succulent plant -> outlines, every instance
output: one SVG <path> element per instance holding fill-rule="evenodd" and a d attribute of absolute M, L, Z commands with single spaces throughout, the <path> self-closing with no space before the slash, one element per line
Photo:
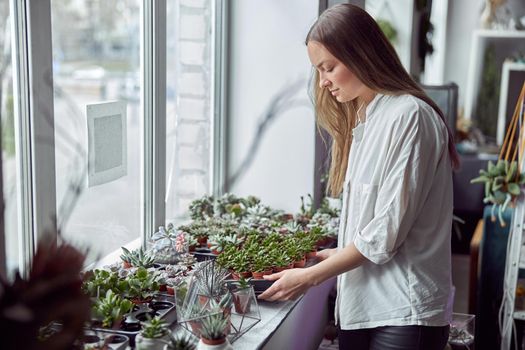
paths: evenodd
<path fill-rule="evenodd" d="M 222 309 L 226 309 L 232 306 L 233 300 L 232 294 L 228 291 L 222 296 L 222 297 L 219 302 L 219 307 Z"/>
<path fill-rule="evenodd" d="M 159 285 L 157 280 L 159 276 L 154 272 L 150 272 L 144 268 L 140 267 L 135 273 L 130 275 L 125 278 L 128 284 L 128 288 L 125 292 L 127 297 L 133 299 L 145 300 L 153 296 L 154 293 L 159 290 Z"/>
<path fill-rule="evenodd" d="M 137 267 L 149 268 L 153 265 L 155 261 L 155 257 L 151 254 L 144 251 L 143 247 L 130 251 L 124 247 L 121 247 L 124 253 L 120 256 L 125 262 L 124 257 L 128 259 L 132 266 Z"/>
<path fill-rule="evenodd" d="M 192 201 L 189 207 L 190 215 L 193 220 L 203 220 L 209 217 L 212 217 L 214 213 L 214 200 L 213 196 L 204 196 L 203 198 Z"/>
<path fill-rule="evenodd" d="M 142 323 L 143 328 L 141 333 L 144 338 L 162 338 L 170 332 L 168 325 L 165 321 L 156 316 L 149 320 Z"/>
<path fill-rule="evenodd" d="M 179 334 L 171 339 L 167 346 L 168 350 L 195 350 L 196 346 L 194 341 L 193 340 L 191 335 L 187 334 Z"/>
<path fill-rule="evenodd" d="M 525 182 L 525 175 L 519 173 L 518 164 L 516 161 L 509 162 L 506 160 L 498 160 L 497 165 L 489 161 L 487 170 L 479 170 L 480 176 L 471 180 L 471 183 L 484 183 L 485 189 L 485 194 L 484 203 L 492 203 L 492 221 L 496 220 L 495 210 L 498 210 L 498 216 L 501 226 L 507 226 L 503 218 L 503 213 L 511 202 L 521 194 L 521 187 Z"/>
<path fill-rule="evenodd" d="M 238 238 L 236 234 L 229 234 L 227 235 L 214 235 L 209 237 L 209 242 L 211 245 L 211 249 L 218 252 L 219 253 L 223 251 L 227 246 L 235 246 L 235 247 L 239 246 L 242 242 L 242 240 Z"/>
<path fill-rule="evenodd" d="M 96 269 L 87 273 L 82 287 L 83 291 L 91 297 L 95 297 L 104 296 L 108 290 L 112 290 L 114 293 L 119 294 L 123 293 L 128 287 L 127 282 L 119 278 L 119 274 L 116 272 L 98 269 Z"/>
<path fill-rule="evenodd" d="M 200 267 L 194 272 L 198 286 L 199 294 L 209 297 L 213 298 L 219 295 L 221 295 L 225 288 L 225 281 L 229 274 L 229 272 L 221 267 L 213 260 L 209 260 L 201 263 Z"/>
<path fill-rule="evenodd" d="M 93 307 L 93 313 L 98 317 L 102 318 L 102 327 L 112 327 L 113 323 L 120 320 L 124 314 L 128 313 L 132 309 L 133 305 L 132 302 L 126 299 L 122 299 L 119 295 L 115 294 L 111 289 L 106 292 L 105 297 L 97 299 Z"/>
<path fill-rule="evenodd" d="M 216 340 L 225 338 L 226 334 L 226 330 L 228 326 L 228 318 L 223 315 L 223 313 L 215 313 L 217 314 L 212 314 L 202 319 L 201 328 L 200 333 L 201 331 L 201 337 L 207 339 L 212 340 Z"/>

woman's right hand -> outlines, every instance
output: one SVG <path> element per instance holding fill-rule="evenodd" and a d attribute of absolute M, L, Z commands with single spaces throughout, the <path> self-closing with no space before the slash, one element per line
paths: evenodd
<path fill-rule="evenodd" d="M 333 248 L 331 249 L 324 249 L 316 253 L 316 257 L 320 260 L 324 260 L 328 258 L 337 252 L 337 248 Z"/>

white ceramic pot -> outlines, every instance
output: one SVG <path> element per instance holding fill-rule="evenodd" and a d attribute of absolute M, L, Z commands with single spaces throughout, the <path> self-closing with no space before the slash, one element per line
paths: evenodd
<path fill-rule="evenodd" d="M 137 334 L 135 338 L 135 349 L 138 350 L 163 350 L 166 344 L 168 344 L 169 340 L 169 335 L 167 335 L 161 338 L 144 338 L 141 334 Z"/>

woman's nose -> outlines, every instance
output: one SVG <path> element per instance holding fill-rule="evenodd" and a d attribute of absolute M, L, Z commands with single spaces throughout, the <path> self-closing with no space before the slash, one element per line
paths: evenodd
<path fill-rule="evenodd" d="M 319 83 L 320 88 L 324 88 L 328 86 L 329 86 L 330 83 L 329 82 L 327 79 L 323 79 L 321 80 L 320 81 L 320 85 Z"/>

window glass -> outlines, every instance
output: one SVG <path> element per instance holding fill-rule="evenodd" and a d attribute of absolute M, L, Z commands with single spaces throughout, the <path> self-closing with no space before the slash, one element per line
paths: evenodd
<path fill-rule="evenodd" d="M 18 269 L 19 250 L 18 227 L 17 215 L 18 213 L 18 198 L 17 194 L 18 186 L 18 180 L 16 168 L 15 127 L 12 62 L 11 49 L 11 26 L 9 18 L 10 1 L 2 1 L 0 4 L 0 104 L 2 152 L 3 190 L 5 205 L 4 219 L 5 223 L 5 231 L 6 261 L 8 276 L 12 277 L 14 271 Z"/>
<path fill-rule="evenodd" d="M 142 133 L 140 99 L 140 0 L 52 0 L 52 28 L 55 129 L 56 181 L 58 222 L 65 221 L 62 234 L 69 240 L 90 248 L 88 262 L 115 250 L 124 244 L 140 236 L 142 214 L 140 205 L 141 183 L 141 137 Z M 86 114 L 87 105 L 108 101 L 121 101 L 125 103 L 125 120 L 113 110 L 106 111 L 97 109 L 104 118 L 94 119 L 92 135 L 88 131 L 89 119 Z M 71 189 L 80 183 L 81 193 L 77 197 Z M 88 155 L 93 158 L 93 169 L 87 169 Z M 122 137 L 127 141 L 123 144 Z"/>
<path fill-rule="evenodd" d="M 166 220 L 171 223 L 186 218 L 188 205 L 192 200 L 210 192 L 212 171 L 211 139 L 212 133 L 212 116 L 213 76 L 215 72 L 213 65 L 213 42 L 214 38 L 213 25 L 214 12 L 211 0 L 167 0 L 167 92 L 166 187 Z"/>

